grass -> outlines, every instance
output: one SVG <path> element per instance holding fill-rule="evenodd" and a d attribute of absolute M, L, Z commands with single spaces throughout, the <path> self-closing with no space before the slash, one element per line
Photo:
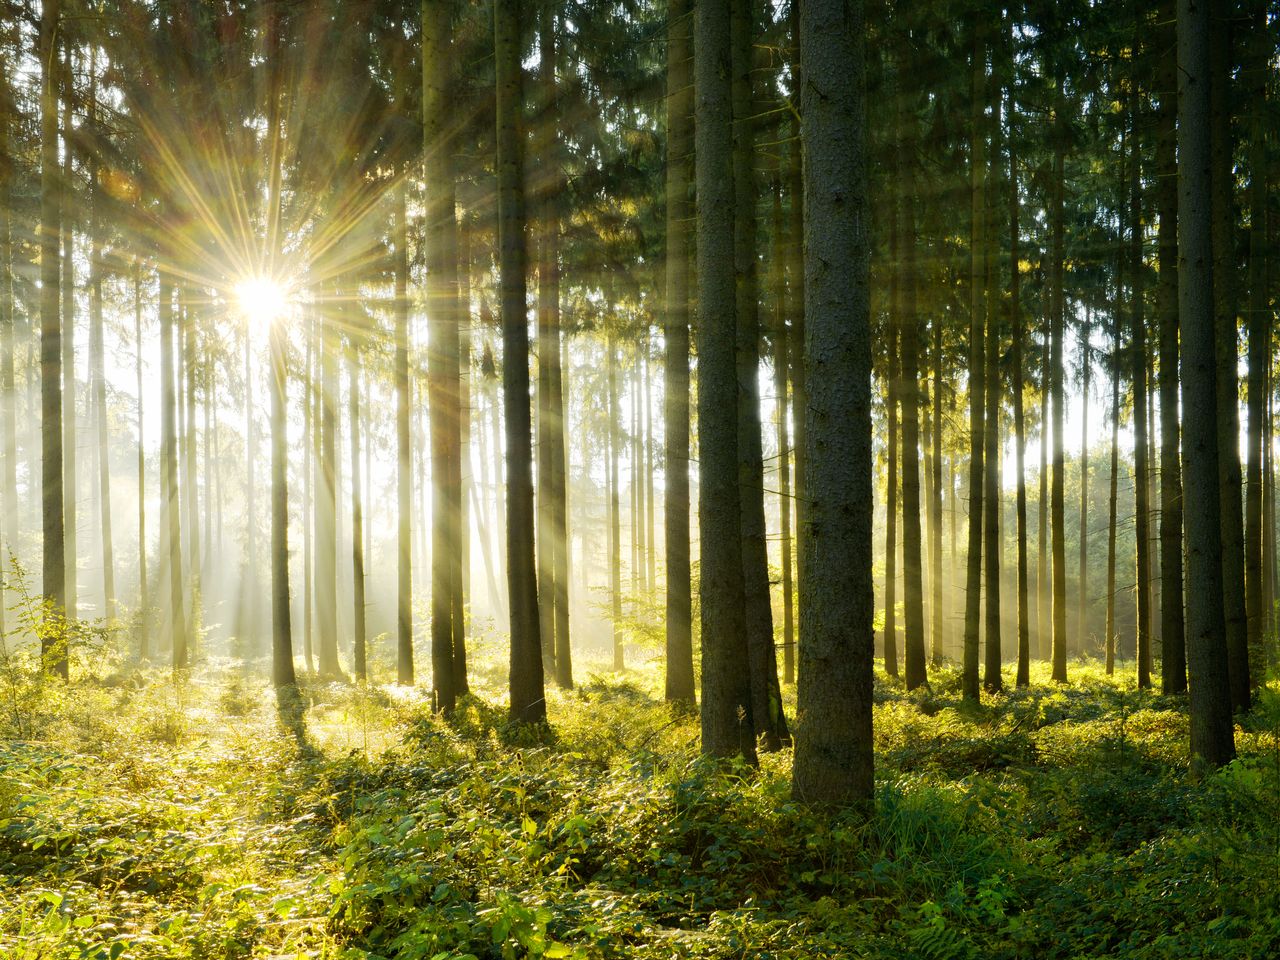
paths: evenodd
<path fill-rule="evenodd" d="M 870 821 L 809 811 L 788 799 L 790 752 L 764 756 L 759 770 L 711 768 L 697 757 L 697 718 L 672 713 L 660 700 L 661 673 L 651 664 L 615 677 L 600 664 L 579 664 L 580 687 L 550 694 L 551 730 L 511 727 L 502 711 L 500 649 L 479 649 L 476 692 L 449 723 L 432 716 L 421 690 L 307 686 L 303 732 L 280 721 L 268 688 L 230 663 L 209 666 L 181 685 L 148 671 L 63 687 L 21 678 L 0 749 L 0 955 L 18 960 L 153 958 L 703 958 L 918 957 L 922 958 L 1273 957 L 1280 951 L 1280 697 L 1268 690 L 1237 732 L 1240 760 L 1198 783 L 1186 777 L 1186 704 L 1104 677 L 1097 664 L 1074 664 L 1072 686 L 1059 689 L 1038 673 L 1031 688 L 963 704 L 955 671 L 938 671 L 929 690 L 908 694 L 881 675 L 876 689 L 877 815 Z"/>

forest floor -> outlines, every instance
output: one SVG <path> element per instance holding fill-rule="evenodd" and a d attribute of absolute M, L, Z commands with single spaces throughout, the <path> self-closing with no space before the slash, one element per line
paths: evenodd
<path fill-rule="evenodd" d="M 882 676 L 876 681 L 877 811 L 873 820 L 811 812 L 788 799 L 790 751 L 763 757 L 760 769 L 716 770 L 698 759 L 696 717 L 674 715 L 661 701 L 657 665 L 614 676 L 601 664 L 580 663 L 578 690 L 550 693 L 551 732 L 511 728 L 504 723 L 499 648 L 491 647 L 473 696 L 448 724 L 432 716 L 420 690 L 308 685 L 303 726 L 281 724 L 268 688 L 228 664 L 210 664 L 177 686 L 160 670 L 60 687 L 6 674 L 0 685 L 0 956 L 21 960 L 268 957 L 379 958 L 893 958 L 1280 957 L 1280 696 L 1268 690 L 1237 731 L 1240 760 L 1199 783 L 1187 778 L 1187 704 L 1105 678 L 1097 664 L 1073 664 L 1073 685 L 1058 689 L 1040 674 L 1031 689 L 963 705 L 953 670 L 936 675 L 931 690 L 909 695 Z"/>

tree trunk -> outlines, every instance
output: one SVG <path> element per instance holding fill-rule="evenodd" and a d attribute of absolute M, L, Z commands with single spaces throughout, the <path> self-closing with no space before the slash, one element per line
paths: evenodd
<path fill-rule="evenodd" d="M 544 2 L 539 13 L 539 34 L 541 103 L 544 114 L 539 128 L 543 140 L 539 152 L 545 165 L 539 198 L 540 250 L 538 273 L 538 401 L 539 405 L 538 492 L 539 521 L 538 526 L 539 597 L 544 665 L 550 664 L 558 687 L 572 687 L 571 663 L 560 664 L 560 656 L 569 657 L 567 566 L 564 562 L 567 536 L 566 490 L 564 472 L 564 431 L 561 359 L 559 208 L 561 189 L 559 126 L 560 121 L 556 72 L 556 28 L 554 3 Z"/>
<path fill-rule="evenodd" d="M 898 426 L 898 392 L 901 375 L 899 367 L 901 356 L 899 338 L 901 326 L 900 276 L 898 269 L 890 271 L 890 311 L 887 334 L 887 365 L 885 402 L 887 427 L 886 448 L 887 469 L 885 511 L 886 515 L 885 536 L 884 626 L 883 645 L 885 670 L 888 675 L 897 678 L 899 674 L 897 635 L 898 519 L 900 511 L 899 459 L 901 448 Z M 901 246 L 898 237 L 896 204 L 890 206 L 890 258 L 896 264 L 901 262 Z"/>
<path fill-rule="evenodd" d="M 17 455 L 14 374 L 14 312 L 12 227 L 10 209 L 12 202 L 11 135 L 10 128 L 12 115 L 7 103 L 0 113 L 0 187 L 0 425 L 3 429 L 3 453 L 0 512 L 3 517 L 3 554 L 0 558 L 0 566 L 7 570 L 18 532 L 18 519 L 22 509 L 18 502 L 16 476 Z M 4 583 L 5 578 L 0 577 L 0 636 L 6 631 L 5 614 L 8 604 Z M 0 90 L 0 96 L 8 97 L 9 64 L 5 55 L 0 52 L 0 76 L 7 78 Z"/>
<path fill-rule="evenodd" d="M 302 450 L 304 484 L 301 514 L 303 518 L 304 555 L 303 640 L 305 669 L 308 675 L 314 672 L 313 630 L 314 588 L 314 560 L 313 525 L 305 520 L 313 516 L 314 508 L 313 486 L 316 462 L 315 405 L 313 401 L 315 393 L 315 365 L 314 361 L 315 341 L 314 331 L 308 327 L 306 332 L 305 373 L 303 384 L 304 425 Z"/>
<path fill-rule="evenodd" d="M 1234 65 L 1231 14 L 1220 5 L 1211 13 L 1210 32 L 1211 141 L 1213 282 L 1217 359 L 1219 470 L 1221 488 L 1224 623 L 1232 707 L 1238 711 L 1248 710 L 1251 700 L 1248 655 L 1248 628 L 1245 599 L 1244 536 L 1241 504 L 1242 484 L 1239 442 L 1238 312 L 1234 188 L 1234 140 L 1232 132 L 1233 92 L 1230 88 Z"/>
<path fill-rule="evenodd" d="M 135 367 L 137 398 L 136 421 L 138 438 L 137 453 L 138 579 L 139 587 L 138 630 L 139 638 L 139 659 L 144 662 L 148 660 L 150 655 L 149 631 L 150 611 L 147 552 L 144 420 L 142 397 L 144 381 L 142 357 L 143 344 L 142 333 L 142 297 L 141 260 L 135 259 L 133 269 L 135 345 L 136 343 Z"/>
<path fill-rule="evenodd" d="M 1000 125 L 999 101 L 996 97 L 993 111 L 990 177 L 992 188 L 983 190 L 984 235 L 988 238 L 983 247 L 986 305 L 986 350 L 984 436 L 984 496 L 985 626 L 985 650 L 983 686 L 989 693 L 1002 690 L 1001 597 L 1001 575 L 1002 547 L 1000 527 L 1001 513 L 1000 441 L 1001 395 L 1000 359 L 1002 338 L 999 305 L 994 274 L 995 256 L 991 250 L 995 233 L 994 202 L 998 169 Z"/>
<path fill-rule="evenodd" d="M 618 451 L 621 445 L 616 348 L 611 329 L 606 336 L 606 366 L 608 418 L 608 431 L 607 442 L 609 459 L 607 480 L 609 508 L 609 537 L 608 541 L 611 611 L 613 666 L 615 671 L 625 670 L 625 650 L 621 628 L 622 606 L 620 535 L 621 531 Z M 612 309 L 611 296 L 606 293 L 606 309 Z"/>
<path fill-rule="evenodd" d="M 1216 768 L 1230 761 L 1235 755 L 1231 699 L 1224 632 L 1219 456 L 1213 286 L 1212 187 L 1209 59 L 1210 5 L 1201 0 L 1177 0 L 1177 44 L 1178 60 L 1179 310 L 1181 341 L 1182 407 L 1184 411 L 1183 472 L 1187 500 L 1198 507 L 1185 514 L 1188 581 L 1196 586 L 1187 592 L 1187 648 L 1190 679 L 1190 745 L 1193 769 Z"/>
<path fill-rule="evenodd" d="M 43 0 L 40 25 L 39 48 L 42 67 L 41 104 L 40 267 L 40 359 L 42 466 L 43 594 L 55 617 L 67 611 L 63 478 L 60 289 L 60 266 L 58 252 L 62 213 L 62 186 L 58 163 L 57 41 L 60 12 L 60 0 Z M 43 668 L 66 679 L 69 673 L 67 651 L 57 637 L 46 633 L 40 640 Z"/>
<path fill-rule="evenodd" d="M 1251 6 L 1250 84 L 1251 124 L 1248 157 L 1250 176 L 1249 284 L 1248 331 L 1248 454 L 1245 547 L 1250 683 L 1253 688 L 1266 676 L 1263 645 L 1266 634 L 1267 591 L 1264 586 L 1263 506 L 1264 500 L 1263 467 L 1267 366 L 1271 351 L 1269 296 L 1267 286 L 1268 250 L 1266 237 L 1268 197 L 1266 145 L 1269 128 L 1267 96 L 1268 63 L 1273 47 L 1267 36 L 1267 2 L 1256 0 Z"/>
<path fill-rule="evenodd" d="M 772 264 L 774 296 L 774 377 L 776 424 L 778 443 L 778 507 L 780 522 L 780 541 L 784 666 L 787 682 L 793 679 L 794 617 L 794 594 L 792 574 L 792 508 L 788 390 L 790 361 L 789 333 L 786 321 L 787 300 L 786 277 L 786 225 L 783 217 L 780 167 L 775 159 L 773 190 L 772 226 L 773 236 Z"/>
<path fill-rule="evenodd" d="M 932 627 L 931 662 L 936 667 L 942 665 L 945 654 L 945 611 L 944 576 L 942 560 L 943 536 L 942 468 L 943 454 L 942 446 L 943 424 L 944 363 L 942 334 L 944 324 L 936 315 L 932 321 L 933 335 L 933 364 L 934 372 L 932 441 L 933 447 L 932 467 L 933 473 L 930 526 L 933 546 L 932 557 Z"/>
<path fill-rule="evenodd" d="M 766 750 L 776 750 L 789 736 L 782 706 L 775 651 L 764 501 L 762 426 L 760 414 L 759 381 L 760 337 L 756 215 L 758 195 L 754 117 L 758 109 L 753 73 L 755 7 L 753 0 L 733 0 L 731 15 L 733 136 L 735 297 L 737 339 L 739 496 L 740 500 L 744 601 L 755 729 Z"/>
<path fill-rule="evenodd" d="M 693 215 L 689 194 L 691 184 L 693 91 L 690 64 L 692 53 L 690 0 L 669 0 L 668 4 L 666 222 L 666 308 L 664 378 L 664 423 L 665 457 L 664 526 L 666 570 L 666 700 L 693 706 L 696 698 L 692 648 L 692 616 L 689 511 L 689 407 L 690 387 L 689 356 L 689 233 L 687 224 Z"/>
<path fill-rule="evenodd" d="M 396 401 L 397 471 L 397 682 L 402 685 L 413 685 L 415 678 L 413 642 L 412 581 L 412 454 L 410 421 L 411 409 L 408 352 L 408 243 L 406 187 L 402 179 L 395 188 L 395 219 L 393 239 L 393 267 L 395 276 L 394 381 Z"/>
<path fill-rule="evenodd" d="M 90 216 L 90 361 L 97 450 L 100 543 L 103 567 L 103 617 L 110 621 L 115 619 L 116 609 L 110 481 L 110 443 L 107 412 L 103 324 L 102 286 L 104 269 L 99 218 L 100 188 L 98 171 L 96 165 L 91 175 Z M 96 51 L 91 54 L 89 108 L 91 126 L 97 123 L 97 108 Z M 5 393 L 6 406 L 11 395 L 11 381 Z"/>
<path fill-rule="evenodd" d="M 70 620 L 78 617 L 78 562 L 77 389 L 75 365 L 75 325 L 76 287 L 74 257 L 75 217 L 75 198 L 73 189 L 72 106 L 73 90 L 72 43 L 63 46 L 63 163 L 61 189 L 64 197 L 60 223 L 62 246 L 61 310 L 62 316 L 60 344 L 63 406 L 62 429 L 63 494 L 65 586 L 65 613 Z"/>
<path fill-rule="evenodd" d="M 1052 306 L 1051 302 L 1045 318 L 1042 351 L 1038 499 L 1037 598 L 1037 646 L 1040 659 L 1049 659 L 1051 654 L 1051 637 L 1049 567 L 1049 459 L 1050 399 L 1052 391 L 1051 350 Z M 1052 301 L 1051 295 L 1045 299 Z"/>
<path fill-rule="evenodd" d="M 1156 199 L 1159 216 L 1157 310 L 1159 315 L 1160 465 L 1160 550 L 1162 577 L 1161 632 L 1162 647 L 1162 691 L 1167 694 L 1181 693 L 1187 690 L 1183 564 L 1183 496 L 1179 449 L 1178 234 L 1178 174 L 1176 156 L 1177 81 L 1175 57 L 1163 56 L 1158 63 L 1159 104 L 1156 116 Z M 1162 0 L 1158 16 L 1163 47 L 1174 48 L 1175 0 Z"/>
<path fill-rule="evenodd" d="M 316 587 L 319 675 L 330 680 L 342 677 L 337 638 L 337 589 L 336 585 L 337 527 L 337 508 L 336 405 L 338 401 L 337 357 L 339 347 L 337 333 L 342 308 L 337 302 L 322 305 L 318 314 L 319 330 L 318 348 L 320 373 L 319 398 L 319 482 L 315 515 Z"/>
<path fill-rule="evenodd" d="M 471 343 L 472 329 L 471 306 L 471 269 L 472 261 L 470 224 L 464 216 L 458 225 L 458 288 L 459 292 L 458 333 L 458 377 L 456 486 L 453 492 L 457 499 L 451 515 L 456 524 L 456 547 L 459 582 L 453 598 L 453 664 L 455 693 L 461 697 L 469 692 L 466 644 L 466 616 L 470 602 L 471 545 L 469 499 L 474 485 L 471 455 Z M 370 462 L 366 448 L 366 464 Z"/>
<path fill-rule="evenodd" d="M 1092 354 L 1091 341 L 1092 316 L 1090 308 L 1086 306 L 1084 322 L 1080 332 L 1080 341 L 1082 372 L 1082 422 L 1081 427 L 1079 545 L 1078 600 L 1077 626 L 1080 652 L 1089 650 L 1088 612 L 1090 605 L 1088 593 L 1088 532 L 1089 510 L 1089 416 Z"/>
<path fill-rule="evenodd" d="M 1052 133 L 1054 142 L 1050 220 L 1051 230 L 1050 331 L 1050 361 L 1049 365 L 1053 439 L 1051 493 L 1052 565 L 1052 680 L 1061 683 L 1067 682 L 1066 593 L 1064 495 L 1065 468 L 1064 457 L 1064 431 L 1063 348 L 1065 313 L 1063 282 L 1065 252 L 1064 248 L 1065 134 L 1063 79 L 1060 74 L 1056 79 Z"/>
<path fill-rule="evenodd" d="M 986 100 L 986 48 L 984 27 L 975 20 L 971 75 L 971 138 L 970 175 L 971 211 L 970 245 L 969 423 L 970 443 L 968 541 L 963 662 L 963 694 L 966 699 L 979 699 L 979 628 L 981 603 L 984 490 L 985 340 L 985 296 L 984 283 L 985 221 L 986 131 L 983 116 Z"/>
<path fill-rule="evenodd" d="M 511 650 L 510 677 L 510 713 L 513 720 L 530 723 L 545 722 L 546 710 L 538 618 L 538 603 L 534 548 L 531 430 L 528 360 L 529 345 L 526 312 L 526 262 L 521 111 L 524 103 L 520 37 L 521 0 L 495 0 L 496 139 L 499 216 L 501 311 L 503 334 L 503 390 L 506 427 L 508 587 L 509 591 Z"/>
<path fill-rule="evenodd" d="M 805 559 L 806 539 L 799 534 L 808 524 L 807 477 L 808 470 L 807 411 L 808 401 L 807 375 L 804 357 L 806 303 L 804 261 L 804 198 L 802 109 L 802 67 L 800 53 L 800 4 L 799 0 L 790 4 L 788 26 L 791 42 L 791 57 L 788 64 L 791 77 L 791 143 L 788 152 L 788 171 L 790 192 L 788 270 L 791 277 L 792 294 L 789 304 L 792 343 L 797 346 L 792 352 L 792 407 L 800 413 L 795 417 L 794 456 L 794 491 L 796 507 L 796 590 L 798 598 Z M 789 666 L 785 675 L 789 683 L 796 678 Z"/>
<path fill-rule="evenodd" d="M 348 369 L 349 373 L 348 402 L 350 438 L 350 456 L 352 483 L 351 494 L 352 575 L 353 581 L 353 667 L 356 678 L 364 682 L 368 677 L 367 658 L 365 564 L 363 533 L 363 499 L 360 464 L 360 394 L 358 345 L 352 341 L 348 346 Z"/>
<path fill-rule="evenodd" d="M 741 755 L 754 762 L 756 752 L 744 604 L 742 514 L 739 487 L 739 387 L 735 347 L 736 341 L 732 79 L 731 0 L 713 0 L 697 5 L 695 38 L 697 251 L 699 388 L 698 393 L 701 570 L 700 583 L 702 652 L 702 751 L 712 756 Z"/>
<path fill-rule="evenodd" d="M 1013 382 L 1012 399 L 1015 435 L 1016 484 L 1017 570 L 1017 660 L 1016 686 L 1020 688 L 1029 685 L 1030 648 L 1029 576 L 1027 532 L 1027 497 L 1025 467 L 1024 370 L 1024 350 L 1025 326 L 1021 311 L 1020 222 L 1019 185 L 1017 160 L 1011 136 L 1009 153 L 1010 191 L 1010 312 L 1012 339 L 1011 356 Z M 1008 99 L 1009 124 L 1012 129 L 1014 100 L 1011 89 Z"/>
<path fill-rule="evenodd" d="M 1150 599 L 1149 516 L 1147 465 L 1147 389 L 1144 296 L 1142 285 L 1142 209 L 1140 161 L 1141 157 L 1138 129 L 1140 103 L 1136 94 L 1131 94 L 1130 106 L 1129 157 L 1130 304 L 1131 328 L 1130 358 L 1133 390 L 1135 518 L 1137 604 L 1136 650 L 1138 687 L 1143 688 L 1151 686 L 1150 672 L 1152 663 Z"/>
<path fill-rule="evenodd" d="M 871 346 L 868 293 L 867 191 L 864 84 L 865 80 L 863 4 L 858 0 L 805 0 L 800 13 L 801 58 L 806 82 L 803 88 L 806 211 L 805 254 L 806 302 L 816 307 L 806 327 L 807 441 L 810 472 L 803 492 L 811 501 L 800 536 L 806 541 L 801 568 L 798 717 L 792 791 L 798 800 L 821 804 L 870 803 L 874 784 L 872 738 L 872 545 Z"/>
<path fill-rule="evenodd" d="M 1105 655 L 1105 669 L 1108 676 L 1113 676 L 1116 654 L 1116 641 L 1117 635 L 1115 618 L 1117 513 L 1118 509 L 1118 440 L 1120 409 L 1120 373 L 1119 326 L 1118 317 L 1113 317 L 1113 346 L 1112 369 L 1110 483 L 1109 492 L 1107 588 Z M 1119 306 L 1120 299 L 1118 294 L 1115 305 Z"/>
<path fill-rule="evenodd" d="M 453 658 L 455 597 L 461 578 L 456 540 L 458 501 L 453 480 L 460 480 L 458 437 L 459 377 L 456 198 L 450 113 L 453 106 L 452 20 L 453 4 L 447 0 L 431 0 L 422 7 L 424 81 L 423 124 L 426 168 L 427 252 L 427 301 L 430 306 L 428 368 L 431 483 L 431 648 L 434 707 L 447 714 L 454 709 L 457 695 Z"/>
<path fill-rule="evenodd" d="M 162 494 L 165 504 L 170 602 L 170 625 L 173 641 L 173 667 L 176 673 L 185 670 L 189 665 L 187 643 L 178 487 L 178 449 L 175 386 L 174 338 L 175 330 L 172 281 L 163 267 L 161 271 L 159 312 L 161 345 L 161 442 Z"/>
<path fill-rule="evenodd" d="M 288 506 L 287 483 L 288 460 L 286 403 L 287 391 L 286 330 L 282 323 L 276 322 L 270 328 L 271 384 L 271 503 L 272 603 L 272 680 L 278 696 L 288 696 L 286 692 L 297 686 L 292 649 L 288 544 Z"/>
<path fill-rule="evenodd" d="M 911 691 L 927 682 L 924 615 L 919 446 L 919 414 L 921 409 L 919 379 L 919 317 L 917 309 L 917 271 L 915 251 L 918 242 L 911 205 L 904 205 L 902 229 L 903 313 L 901 323 L 902 370 L 900 384 L 901 417 L 902 491 L 905 643 L 905 687 Z"/>

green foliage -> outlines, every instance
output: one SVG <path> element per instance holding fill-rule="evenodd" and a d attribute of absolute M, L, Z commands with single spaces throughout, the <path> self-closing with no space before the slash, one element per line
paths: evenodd
<path fill-rule="evenodd" d="M 1185 777 L 1185 704 L 1110 681 L 1083 664 L 1071 689 L 1041 685 L 965 705 L 947 671 L 910 696 L 881 677 L 875 706 L 879 780 L 874 819 L 810 810 L 789 800 L 789 752 L 763 756 L 760 770 L 709 765 L 697 755 L 697 718 L 673 713 L 659 700 L 656 673 L 594 674 L 584 665 L 584 682 L 573 692 L 552 692 L 553 729 L 514 727 L 483 682 L 446 722 L 416 693 L 378 687 L 305 686 L 307 741 L 302 744 L 282 723 L 266 687 L 234 670 L 203 672 L 178 685 L 158 676 L 115 687 L 83 684 L 64 689 L 38 738 L 9 740 L 0 752 L 0 953 L 21 959 L 291 957 L 447 960 L 511 958 L 885 958 L 1268 957 L 1280 944 L 1280 697 L 1267 691 L 1240 730 L 1241 760 L 1199 784 Z"/>

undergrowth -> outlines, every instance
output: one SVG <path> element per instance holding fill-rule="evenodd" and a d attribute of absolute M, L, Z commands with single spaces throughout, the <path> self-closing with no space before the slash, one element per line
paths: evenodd
<path fill-rule="evenodd" d="M 267 687 L 228 662 L 176 683 L 160 671 L 84 677 L 68 688 L 10 674 L 0 758 L 0 955 L 18 960 L 295 957 L 430 960 L 536 957 L 603 958 L 1265 958 L 1280 953 L 1280 697 L 1267 690 L 1237 732 L 1240 760 L 1198 783 L 1186 776 L 1187 704 L 1105 678 L 1094 665 L 1078 665 L 1070 688 L 1046 683 L 965 705 L 954 672 L 941 670 L 928 689 L 910 694 L 881 676 L 876 689 L 876 817 L 813 812 L 789 800 L 789 752 L 764 756 L 759 770 L 713 768 L 698 758 L 697 717 L 671 711 L 660 699 L 660 676 L 648 668 L 618 676 L 585 668 L 577 690 L 550 693 L 551 728 L 512 727 L 500 707 L 500 671 L 476 671 L 477 690 L 448 721 L 432 716 L 422 693 L 390 687 L 306 686 L 304 729 L 281 722 Z"/>

